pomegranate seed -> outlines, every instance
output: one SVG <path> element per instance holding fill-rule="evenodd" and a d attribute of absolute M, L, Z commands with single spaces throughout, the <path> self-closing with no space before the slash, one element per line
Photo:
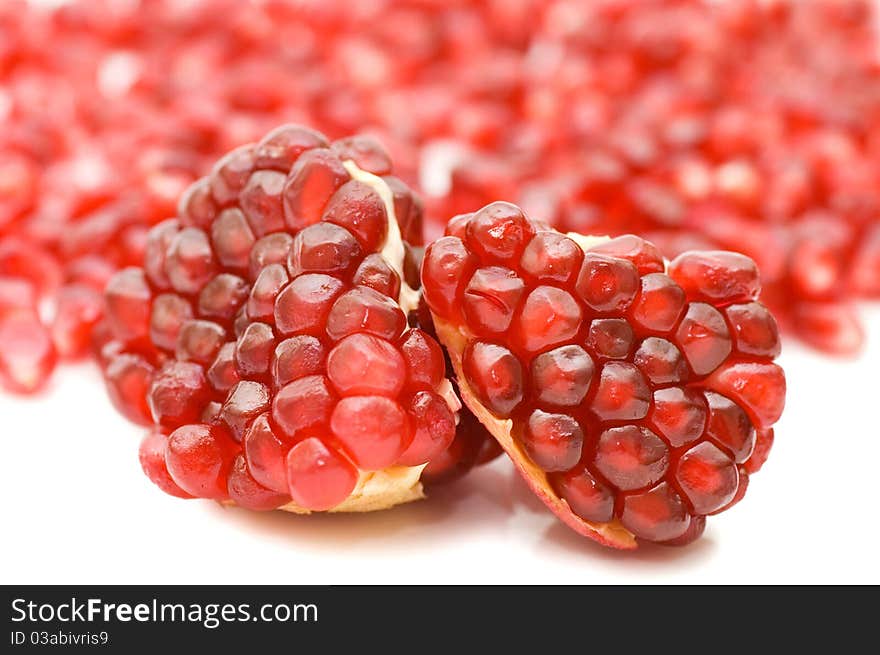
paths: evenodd
<path fill-rule="evenodd" d="M 269 390 L 262 384 L 248 380 L 242 380 L 233 387 L 223 404 L 219 415 L 229 429 L 231 435 L 238 443 L 242 440 L 249 425 L 254 419 L 269 408 Z"/>
<path fill-rule="evenodd" d="M 630 313 L 632 320 L 640 327 L 648 331 L 662 333 L 672 330 L 677 324 L 685 310 L 686 300 L 684 290 L 680 287 L 667 275 L 660 273 L 652 273 L 641 278 L 639 295 L 633 304 Z"/>
<path fill-rule="evenodd" d="M 591 247 L 590 251 L 629 261 L 636 266 L 639 275 L 646 277 L 652 273 L 663 273 L 665 269 L 665 263 L 659 250 L 651 243 L 634 235 L 623 235 Z"/>
<path fill-rule="evenodd" d="M 494 202 L 475 213 L 468 223 L 467 232 L 468 246 L 480 256 L 501 263 L 514 261 L 518 259 L 534 233 L 534 229 L 517 206 L 505 202 Z"/>
<path fill-rule="evenodd" d="M 580 459 L 584 437 L 582 428 L 574 418 L 565 414 L 552 414 L 536 409 L 528 418 L 522 440 L 523 446 L 530 459 L 545 471 L 566 471 L 575 466 Z"/>
<path fill-rule="evenodd" d="M 421 329 L 415 328 L 408 331 L 400 340 L 398 347 L 406 365 L 407 385 L 413 388 L 431 389 L 440 385 L 444 379 L 445 369 L 444 356 L 440 347 L 434 339 Z"/>
<path fill-rule="evenodd" d="M 636 267 L 628 261 L 588 252 L 585 256 L 576 284 L 576 289 L 579 296 L 591 309 L 597 312 L 617 312 L 622 311 L 631 304 L 639 287 L 639 279 Z"/>
<path fill-rule="evenodd" d="M 311 437 L 300 442 L 290 450 L 286 460 L 291 497 L 297 504 L 309 510 L 320 511 L 331 509 L 338 505 L 350 495 L 357 482 L 357 472 L 354 466 L 340 454 L 330 449 L 317 438 Z"/>
<path fill-rule="evenodd" d="M 196 228 L 185 228 L 172 238 L 166 257 L 165 272 L 174 290 L 184 294 L 195 294 L 208 282 L 215 272 L 215 265 L 213 252 L 208 237 L 205 232 Z"/>
<path fill-rule="evenodd" d="M 684 290 L 689 300 L 703 300 L 716 303 L 745 302 L 755 299 L 760 291 L 760 282 L 756 262 L 745 256 L 737 253 L 720 251 L 683 252 L 669 264 L 669 274 Z"/>
<path fill-rule="evenodd" d="M 288 171 L 301 154 L 308 150 L 327 147 L 328 143 L 324 136 L 313 130 L 297 125 L 282 125 L 269 132 L 257 145 L 254 151 L 255 164 L 258 168 L 275 169 L 284 172 Z"/>
<path fill-rule="evenodd" d="M 700 394 L 694 390 L 677 387 L 670 387 L 656 390 L 653 396 L 653 404 L 648 416 L 648 420 L 654 429 L 665 438 L 672 447 L 679 447 L 696 441 L 703 433 L 706 422 L 707 411 L 705 402 Z"/>
<path fill-rule="evenodd" d="M 120 413 L 132 422 L 143 425 L 151 425 L 153 421 L 148 399 L 154 374 L 154 368 L 140 356 L 127 353 L 120 353 L 111 359 L 104 372 L 104 378 L 107 391 L 112 403 Z"/>
<path fill-rule="evenodd" d="M 149 403 L 152 415 L 156 422 L 167 427 L 173 428 L 197 421 L 205 404 L 209 399 L 209 391 L 202 367 L 194 363 L 172 361 L 163 366 L 154 376 L 149 393 Z"/>
<path fill-rule="evenodd" d="M 725 312 L 734 340 L 734 347 L 737 352 L 747 356 L 774 358 L 780 354 L 781 348 L 777 324 L 770 312 L 762 304 L 755 302 L 726 307 Z"/>
<path fill-rule="evenodd" d="M 757 426 L 768 427 L 777 421 L 781 415 L 784 404 L 786 386 L 784 374 L 780 367 L 772 363 L 735 362 L 727 364 L 717 369 L 706 381 L 706 385 L 711 389 L 731 398 L 748 412 Z"/>
<path fill-rule="evenodd" d="M 259 238 L 272 233 L 281 232 L 285 228 L 282 197 L 284 187 L 287 178 L 284 174 L 269 170 L 258 170 L 251 174 L 239 197 L 240 206 L 248 226 L 247 230 L 237 222 L 237 232 L 242 239 L 242 245 L 249 234 L 251 239 Z"/>
<path fill-rule="evenodd" d="M 487 335 L 506 331 L 510 325 L 524 289 L 524 284 L 514 271 L 501 267 L 494 266 L 478 269 L 473 275 L 465 288 L 462 300 L 462 310 L 469 325 L 476 333 Z"/>
<path fill-rule="evenodd" d="M 363 256 L 363 251 L 354 236 L 347 230 L 331 223 L 322 222 L 310 226 L 298 233 L 291 244 L 288 265 L 291 275 L 295 277 L 305 272 L 330 274 L 346 276 Z"/>
<path fill-rule="evenodd" d="M 602 420 L 635 420 L 644 418 L 647 414 L 651 398 L 650 390 L 645 379 L 634 365 L 623 362 L 610 361 L 602 367 L 595 395 L 591 404 L 592 411 Z"/>
<path fill-rule="evenodd" d="M 321 274 L 306 274 L 297 277 L 281 291 L 276 300 L 275 309 L 275 326 L 283 334 L 291 334 L 297 332 L 306 332 L 316 335 L 323 333 L 331 307 L 344 288 L 343 284 L 336 278 Z"/>
<path fill-rule="evenodd" d="M 726 323 L 722 314 L 712 306 L 704 303 L 691 303 L 676 332 L 676 340 L 693 372 L 697 375 L 707 375 L 717 368 L 731 353 L 731 337 Z"/>
<path fill-rule="evenodd" d="M 459 314 L 458 299 L 466 283 L 476 268 L 476 259 L 465 247 L 461 239 L 454 237 L 443 237 L 430 245 L 426 251 L 421 272 L 425 297 L 433 312 L 446 319 L 456 318 Z"/>
<path fill-rule="evenodd" d="M 520 266 L 523 271 L 536 281 L 567 284 L 571 282 L 580 269 L 583 258 L 583 253 L 579 246 L 571 239 L 556 232 L 544 231 L 536 234 L 525 248 L 521 259 Z"/>
<path fill-rule="evenodd" d="M 378 396 L 352 396 L 340 400 L 333 412 L 330 423 L 333 434 L 360 468 L 366 470 L 378 470 L 393 464 L 411 443 L 413 437 L 412 428 L 406 414 L 398 404 L 390 399 Z"/>
<path fill-rule="evenodd" d="M 299 378 L 279 389 L 273 401 L 272 416 L 274 422 L 284 435 L 294 439 L 301 431 L 327 424 L 335 402 L 324 376 L 315 375 Z"/>
<path fill-rule="evenodd" d="M 668 483 L 663 482 L 648 491 L 634 493 L 624 497 L 623 508 L 620 518 L 623 525 L 638 537 L 653 541 L 668 541 L 682 536 L 688 529 L 691 519 L 683 502 Z"/>
<path fill-rule="evenodd" d="M 238 455 L 233 462 L 227 483 L 229 498 L 238 505 L 252 510 L 263 511 L 275 509 L 289 501 L 289 496 L 277 493 L 260 485 L 253 477 L 249 471 L 246 459 L 243 455 Z"/>
<path fill-rule="evenodd" d="M 711 392 L 705 392 L 705 397 L 709 410 L 706 434 L 710 439 L 730 453 L 738 463 L 742 463 L 751 455 L 755 442 L 755 436 L 753 426 L 746 413 L 741 407 L 725 396 Z"/>
<path fill-rule="evenodd" d="M 388 218 L 384 203 L 377 193 L 368 185 L 354 179 L 342 185 L 330 199 L 322 219 L 346 229 L 349 234 L 354 235 L 365 252 L 377 251 L 384 242 L 387 234 Z"/>
<path fill-rule="evenodd" d="M 206 377 L 213 389 L 218 392 L 225 393 L 235 385 L 239 380 L 239 375 L 236 367 L 235 358 L 236 342 L 226 342 L 220 348 L 214 360 L 206 372 Z"/>
<path fill-rule="evenodd" d="M 552 405 L 565 406 L 576 406 L 584 400 L 590 387 L 595 368 L 593 361 L 587 352 L 575 344 L 557 348 L 537 356 L 532 360 L 531 369 L 533 393 L 539 401 Z"/>
<path fill-rule="evenodd" d="M 218 205 L 222 206 L 230 204 L 235 200 L 247 181 L 254 165 L 253 145 L 244 145 L 228 153 L 218 160 L 213 169 L 210 178 L 210 185 L 213 198 Z"/>
<path fill-rule="evenodd" d="M 248 319 L 265 322 L 274 320 L 274 311 L 276 299 L 281 290 L 289 281 L 289 277 L 284 266 L 277 264 L 266 265 L 257 277 L 251 289 L 247 303 L 247 313 Z"/>
<path fill-rule="evenodd" d="M 318 223 L 328 202 L 337 189 L 351 178 L 336 155 L 330 149 L 316 148 L 304 153 L 298 158 L 289 176 L 283 192 L 285 222 L 291 230 L 300 230 L 313 224 Z"/>
<path fill-rule="evenodd" d="M 204 286 L 199 294 L 197 304 L 198 314 L 203 317 L 225 322 L 232 321 L 239 309 L 248 297 L 248 285 L 241 277 L 227 273 L 223 273 L 216 276 Z"/>
<path fill-rule="evenodd" d="M 268 372 L 275 343 L 275 336 L 271 327 L 264 323 L 250 323 L 236 343 L 234 356 L 236 368 L 240 376 L 244 377 L 257 376 L 263 376 Z"/>
<path fill-rule="evenodd" d="M 759 430 L 756 439 L 755 447 L 748 459 L 745 461 L 744 466 L 746 473 L 753 474 L 760 470 L 768 457 L 774 441 L 774 430 L 771 428 Z"/>
<path fill-rule="evenodd" d="M 521 364 L 512 352 L 502 346 L 478 341 L 469 346 L 463 356 L 463 365 L 466 377 L 474 387 L 475 392 L 481 400 L 491 411 L 500 416 L 508 416 L 523 398 L 523 374 Z"/>
<path fill-rule="evenodd" d="M 211 246 L 214 254 L 221 265 L 237 271 L 248 268 L 250 251 L 255 241 L 254 235 L 243 212 L 236 208 L 230 208 L 222 211 L 212 223 L 210 232 Z M 194 276 L 194 285 L 206 280 Z M 193 264 L 189 264 L 188 268 L 192 268 Z M 185 287 L 180 289 L 182 291 L 186 291 Z"/>
<path fill-rule="evenodd" d="M 385 340 L 368 334 L 358 333 L 344 338 L 329 352 L 327 360 L 327 375 L 337 392 L 342 396 L 365 395 L 384 395 L 394 399 L 403 388 L 406 377 L 406 367 L 403 358 L 396 348 Z"/>
<path fill-rule="evenodd" d="M 254 243 L 249 256 L 249 276 L 253 281 L 258 277 L 260 272 L 267 266 L 271 264 L 281 264 L 286 265 L 293 239 L 287 232 L 279 232 L 262 237 Z"/>
<path fill-rule="evenodd" d="M 630 425 L 608 429 L 598 437 L 594 462 L 596 469 L 615 487 L 624 491 L 642 488 L 653 484 L 663 477 L 669 465 L 669 452 L 667 447 L 657 435 L 645 428 Z"/>
<path fill-rule="evenodd" d="M 626 359 L 633 346 L 634 335 L 632 327 L 623 319 L 596 319 L 591 322 L 586 342 L 587 347 L 599 358 L 614 359 Z"/>
<path fill-rule="evenodd" d="M 366 135 L 359 135 L 337 140 L 332 144 L 332 148 L 343 161 L 351 160 L 360 168 L 376 175 L 385 175 L 391 172 L 392 165 L 390 157 L 381 143 L 374 138 Z"/>
<path fill-rule="evenodd" d="M 150 289 L 142 269 L 128 268 L 121 271 L 109 281 L 105 294 L 106 316 L 115 337 L 126 342 L 134 342 L 148 338 L 150 331 Z"/>
<path fill-rule="evenodd" d="M 715 446 L 707 442 L 703 442 L 693 447 L 682 455 L 677 463 L 675 476 L 681 490 L 696 512 L 703 515 L 711 513 L 728 504 L 736 494 L 738 479 L 737 469 L 733 462 Z"/>
<path fill-rule="evenodd" d="M 655 385 L 677 383 L 686 380 L 688 376 L 687 365 L 683 356 L 676 346 L 667 340 L 655 337 L 649 337 L 642 342 L 633 357 L 633 362 L 650 382 Z"/>
<path fill-rule="evenodd" d="M 578 467 L 559 474 L 553 474 L 554 485 L 560 496 L 564 498 L 575 514 L 586 521 L 599 522 L 608 522 L 613 518 L 614 506 L 614 497 L 611 491 L 603 484 L 585 467 Z"/>
<path fill-rule="evenodd" d="M 167 494 L 181 498 L 188 499 L 194 497 L 178 486 L 171 477 L 168 471 L 165 459 L 168 437 L 159 430 L 150 430 L 141 442 L 139 449 L 139 459 L 141 467 L 148 479 L 156 485 Z"/>
<path fill-rule="evenodd" d="M 167 469 L 173 481 L 185 492 L 195 497 L 222 500 L 228 498 L 227 483 L 235 451 L 232 441 L 216 427 L 203 424 L 190 424 L 177 428 L 168 438 L 165 455 Z"/>
<path fill-rule="evenodd" d="M 153 344 L 159 348 L 169 351 L 175 351 L 182 327 L 193 315 L 192 308 L 188 300 L 175 294 L 161 294 L 153 300 L 149 323 L 149 335 Z"/>
<path fill-rule="evenodd" d="M 537 352 L 564 343 L 574 337 L 578 331 L 583 314 L 580 306 L 568 292 L 554 287 L 541 285 L 535 288 L 527 294 L 515 323 L 514 332 L 516 339 L 527 352 Z"/>
<path fill-rule="evenodd" d="M 50 333 L 33 312 L 27 311 L 19 311 L 0 318 L 0 381 L 10 390 L 20 393 L 34 393 L 46 384 L 57 360 L 57 354 Z"/>
<path fill-rule="evenodd" d="M 395 339 L 401 335 L 406 325 L 406 317 L 395 301 L 367 287 L 356 287 L 341 295 L 334 303 L 327 317 L 326 332 L 333 340 L 339 340 L 356 332 L 366 332 L 390 340 Z"/>
<path fill-rule="evenodd" d="M 244 449 L 250 473 L 259 484 L 278 493 L 287 493 L 289 487 L 287 473 L 287 455 L 291 448 L 291 444 L 284 441 L 273 430 L 268 413 L 264 413 L 254 419 L 247 431 L 244 438 Z"/>
<path fill-rule="evenodd" d="M 397 464 L 403 466 L 415 466 L 429 462 L 449 447 L 456 435 L 455 417 L 444 399 L 432 391 L 419 391 L 413 397 L 410 407 L 409 413 L 413 423 L 413 438 L 406 450 L 397 458 Z"/>
<path fill-rule="evenodd" d="M 189 320 L 182 325 L 178 336 L 175 354 L 177 359 L 183 361 L 192 361 L 204 365 L 211 365 L 224 342 L 226 334 L 224 329 L 218 324 L 203 320 Z"/>
<path fill-rule="evenodd" d="M 368 287 L 381 294 L 394 299 L 399 297 L 401 286 L 400 276 L 390 267 L 382 256 L 374 253 L 364 258 L 358 267 L 352 279 L 354 285 Z"/>

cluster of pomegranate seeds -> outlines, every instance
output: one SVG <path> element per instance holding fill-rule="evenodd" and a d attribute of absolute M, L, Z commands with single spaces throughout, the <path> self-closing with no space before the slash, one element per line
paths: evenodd
<path fill-rule="evenodd" d="M 608 544 L 632 548 L 632 537 L 650 541 L 682 543 L 700 536 L 706 516 L 726 509 L 743 497 L 750 473 L 760 468 L 772 441 L 772 427 L 784 405 L 785 381 L 782 369 L 772 362 L 781 349 L 775 320 L 759 301 L 760 283 L 755 263 L 741 254 L 721 251 L 692 251 L 681 254 L 667 265 L 655 246 L 631 234 L 608 240 L 566 236 L 532 220 L 512 204 L 497 201 L 472 214 L 453 217 L 444 236 L 427 247 L 422 268 L 423 294 L 433 315 L 438 336 L 450 352 L 463 399 L 509 453 L 535 489 L 555 511 L 582 519 L 578 529 Z"/>
<path fill-rule="evenodd" d="M 112 401 L 126 417 L 154 427 L 141 445 L 141 462 L 148 477 L 171 495 L 227 500 L 251 509 L 272 509 L 292 502 L 297 510 L 329 510 L 342 504 L 371 473 L 395 467 L 420 467 L 447 450 L 455 437 L 457 402 L 445 374 L 444 354 L 429 333 L 408 325 L 408 312 L 416 309 L 418 280 L 405 275 L 405 260 L 417 260 L 421 237 L 421 204 L 392 173 L 389 156 L 376 141 L 362 136 L 330 142 L 321 134 L 298 126 L 281 126 L 255 144 L 237 148 L 219 160 L 209 176 L 194 183 L 182 197 L 176 218 L 157 224 L 146 237 L 144 268 L 129 267 L 116 274 L 106 287 L 106 320 L 112 338 L 103 345 L 104 373 Z"/>

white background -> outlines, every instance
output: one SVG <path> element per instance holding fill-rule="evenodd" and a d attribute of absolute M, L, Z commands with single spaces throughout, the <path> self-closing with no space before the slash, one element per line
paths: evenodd
<path fill-rule="evenodd" d="M 508 461 L 498 461 L 419 503 L 369 515 L 321 515 L 304 517 L 275 512 L 261 514 L 221 507 L 209 501 L 184 501 L 164 495 L 141 474 L 136 453 L 141 431 L 114 413 L 96 371 L 89 365 L 62 368 L 47 393 L 29 400 L 0 394 L 0 424 L 2 497 L 0 507 L 0 583 L 309 583 L 879 583 L 880 496 L 880 307 L 868 311 L 868 347 L 859 360 L 848 362 L 822 357 L 788 341 L 781 360 L 788 377 L 788 401 L 768 464 L 752 479 L 746 498 L 730 512 L 710 518 L 704 538 L 686 548 L 645 547 L 634 553 L 610 551 L 574 533 L 557 521 L 514 474 Z"/>

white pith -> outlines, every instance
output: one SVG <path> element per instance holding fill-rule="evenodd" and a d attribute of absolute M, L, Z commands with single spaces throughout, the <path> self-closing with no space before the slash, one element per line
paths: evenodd
<path fill-rule="evenodd" d="M 424 492 L 419 479 L 426 464 L 410 467 L 396 466 L 377 471 L 359 471 L 359 477 L 355 488 L 346 500 L 327 511 L 332 512 L 364 512 L 380 510 L 424 498 Z M 420 293 L 409 286 L 405 280 L 403 267 L 405 255 L 404 245 L 394 209 L 393 194 L 385 181 L 380 177 L 361 169 L 350 159 L 342 163 L 353 179 L 368 185 L 378 194 L 385 206 L 388 219 L 388 227 L 386 239 L 379 253 L 397 274 L 401 282 L 398 302 L 405 315 L 416 309 L 419 303 Z M 458 421 L 458 415 L 461 405 L 449 380 L 445 379 L 436 393 L 443 397 Z M 292 502 L 278 508 L 292 513 L 307 514 L 312 512 Z"/>

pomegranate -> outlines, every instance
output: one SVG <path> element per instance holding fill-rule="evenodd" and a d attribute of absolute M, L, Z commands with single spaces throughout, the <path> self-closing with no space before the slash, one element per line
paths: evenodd
<path fill-rule="evenodd" d="M 785 382 L 782 370 L 771 361 L 779 352 L 778 330 L 771 314 L 757 301 L 761 284 L 755 264 L 743 255 L 723 252 L 686 252 L 667 264 L 653 245 L 631 235 L 613 239 L 561 234 L 529 218 L 515 205 L 497 201 L 470 215 L 451 220 L 445 236 L 428 246 L 422 265 L 423 292 L 441 342 L 448 350 L 463 401 L 506 451 L 537 495 L 571 528 L 602 543 L 619 548 L 635 548 L 638 540 L 682 544 L 699 537 L 707 515 L 723 511 L 741 498 L 750 473 L 761 467 L 772 442 L 772 426 L 784 406 Z"/>

